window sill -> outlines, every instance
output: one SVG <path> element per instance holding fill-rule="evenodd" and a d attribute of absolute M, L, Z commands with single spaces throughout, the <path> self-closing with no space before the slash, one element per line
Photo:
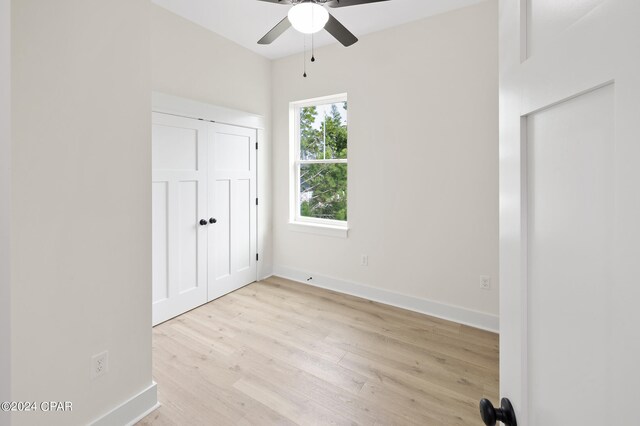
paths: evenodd
<path fill-rule="evenodd" d="M 337 226 L 321 224 L 312 223 L 296 222 L 289 222 L 288 227 L 290 231 L 308 233 L 318 235 L 340 238 L 348 238 L 348 227 Z"/>

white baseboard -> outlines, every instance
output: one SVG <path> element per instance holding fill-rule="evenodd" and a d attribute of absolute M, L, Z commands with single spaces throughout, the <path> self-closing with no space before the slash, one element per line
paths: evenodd
<path fill-rule="evenodd" d="M 90 424 L 93 426 L 120 426 L 124 425 L 129 426 L 133 425 L 152 412 L 160 406 L 157 399 L 157 385 L 154 381 L 149 387 L 112 410 Z"/>
<path fill-rule="evenodd" d="M 305 284 L 335 291 L 398 307 L 470 326 L 498 333 L 499 329 L 499 316 L 480 312 L 457 306 L 450 305 L 426 299 L 410 296 L 349 281 L 308 272 L 282 266 L 274 266 L 273 275 L 288 279 Z M 310 281 L 306 281 L 310 277 L 314 278 Z"/>
<path fill-rule="evenodd" d="M 259 276 L 258 282 L 266 279 L 274 275 L 272 270 L 270 269 L 271 270 L 263 271 Z"/>

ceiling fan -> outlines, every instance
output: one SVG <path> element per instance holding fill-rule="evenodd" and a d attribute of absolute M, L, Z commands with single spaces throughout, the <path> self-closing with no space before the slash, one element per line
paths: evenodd
<path fill-rule="evenodd" d="M 258 0 L 265 2 L 287 5 L 294 5 L 289 11 L 287 16 L 258 41 L 258 44 L 270 44 L 292 26 L 297 30 L 305 34 L 313 34 L 325 29 L 335 38 L 346 47 L 350 46 L 358 41 L 357 37 L 353 34 L 328 12 L 324 5 L 334 8 L 353 6 L 384 1 L 389 0 Z"/>

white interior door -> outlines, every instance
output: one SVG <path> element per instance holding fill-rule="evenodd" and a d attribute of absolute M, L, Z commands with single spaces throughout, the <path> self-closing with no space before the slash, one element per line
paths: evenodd
<path fill-rule="evenodd" d="M 207 302 L 207 225 L 201 225 L 200 221 L 207 218 L 207 124 L 201 121 L 154 112 L 152 120 L 152 188 L 153 210 L 152 214 L 153 286 L 153 325 L 157 324 Z"/>
<path fill-rule="evenodd" d="M 640 377 L 640 326 L 638 263 L 640 259 L 640 125 L 640 2 L 636 0 L 500 0 L 500 205 L 501 361 L 500 380 L 502 396 L 511 399 L 520 426 L 617 425 L 640 424 L 636 390 Z"/>
<path fill-rule="evenodd" d="M 209 202 L 212 207 L 212 218 L 215 222 L 209 229 L 209 249 L 210 253 L 209 264 L 209 301 L 256 280 L 257 271 L 256 230 L 257 195 L 256 188 L 256 130 L 216 123 L 209 126 Z"/>

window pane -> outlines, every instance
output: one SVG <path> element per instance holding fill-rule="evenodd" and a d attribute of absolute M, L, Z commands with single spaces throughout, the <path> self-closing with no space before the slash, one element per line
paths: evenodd
<path fill-rule="evenodd" d="M 300 160 L 329 159 L 347 159 L 347 102 L 339 102 L 322 105 L 300 108 Z"/>
<path fill-rule="evenodd" d="M 304 164 L 300 166 L 300 216 L 307 217 L 347 221 L 347 164 Z"/>

